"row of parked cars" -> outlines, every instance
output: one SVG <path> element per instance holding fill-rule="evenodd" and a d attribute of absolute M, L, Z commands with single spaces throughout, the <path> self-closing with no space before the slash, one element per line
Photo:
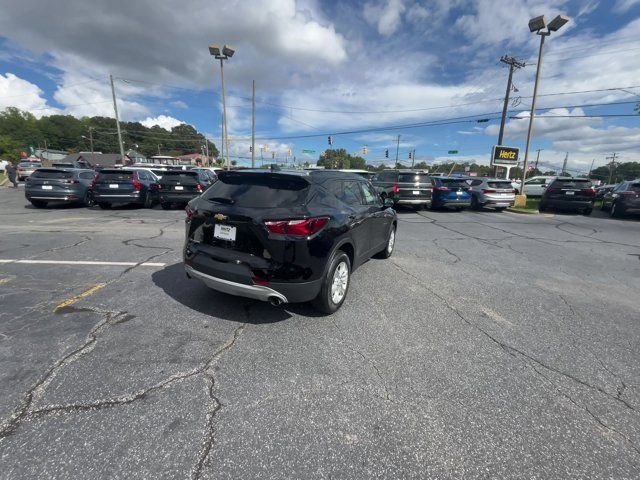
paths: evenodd
<path fill-rule="evenodd" d="M 91 169 L 62 167 L 38 168 L 25 177 L 25 197 L 37 208 L 44 208 L 50 203 L 67 203 L 91 206 L 95 204 L 104 209 L 109 209 L 114 204 L 136 204 L 149 209 L 159 203 L 165 210 L 177 205 L 183 207 L 193 198 L 208 188 L 217 178 L 215 170 L 206 168 L 193 168 L 189 169 L 177 168 L 136 166 L 120 168 L 105 168 L 95 171 Z"/>

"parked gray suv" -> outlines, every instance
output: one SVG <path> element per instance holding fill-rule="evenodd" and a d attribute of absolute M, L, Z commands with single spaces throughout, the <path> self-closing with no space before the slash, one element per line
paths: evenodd
<path fill-rule="evenodd" d="M 372 180 L 373 185 L 384 201 L 387 198 L 392 199 L 395 205 L 410 205 L 417 209 L 431 206 L 432 190 L 432 183 L 428 172 L 421 170 L 405 170 L 393 169 L 380 171 Z"/>
<path fill-rule="evenodd" d="M 467 180 L 471 187 L 471 209 L 478 210 L 484 207 L 488 207 L 495 208 L 498 212 L 514 205 L 515 199 L 515 191 L 510 180 L 485 177 L 471 178 Z"/>
<path fill-rule="evenodd" d="M 94 170 L 80 169 L 39 168 L 26 179 L 25 194 L 26 199 L 38 208 L 46 207 L 48 203 L 69 203 L 87 206 L 91 206 L 93 202 L 91 187 L 95 174 Z"/>

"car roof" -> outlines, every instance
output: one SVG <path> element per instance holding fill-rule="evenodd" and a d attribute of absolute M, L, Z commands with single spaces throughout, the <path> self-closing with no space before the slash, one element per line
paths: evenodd
<path fill-rule="evenodd" d="M 242 170 L 224 170 L 224 175 L 233 174 L 237 174 L 241 175 L 248 174 L 270 174 L 287 175 L 306 178 L 348 178 L 362 181 L 364 178 L 358 174 L 345 172 L 344 171 L 323 169 L 311 170 L 279 169 L 244 169 Z"/>

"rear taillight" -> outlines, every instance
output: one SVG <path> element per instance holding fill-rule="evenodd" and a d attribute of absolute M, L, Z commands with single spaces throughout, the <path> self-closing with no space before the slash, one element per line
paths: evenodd
<path fill-rule="evenodd" d="M 91 188 L 94 189 L 96 188 L 96 184 L 100 175 L 99 173 L 95 175 L 91 185 Z"/>
<path fill-rule="evenodd" d="M 398 193 L 400 189 L 398 185 L 394 185 L 392 188 L 392 190 L 394 193 Z"/>
<path fill-rule="evenodd" d="M 132 181 L 133 185 L 136 190 L 141 190 L 142 186 L 138 179 L 137 173 L 134 171 L 132 174 Z"/>
<path fill-rule="evenodd" d="M 187 221 L 191 220 L 195 213 L 195 212 L 188 204 L 185 208 L 186 216 Z"/>
<path fill-rule="evenodd" d="M 492 189 L 482 189 L 483 193 L 496 193 L 496 190 Z"/>
<path fill-rule="evenodd" d="M 451 190 L 447 187 L 442 186 L 438 186 L 436 187 L 432 187 L 432 191 L 449 191 Z"/>
<path fill-rule="evenodd" d="M 271 233 L 296 236 L 307 236 L 315 234 L 323 228 L 329 221 L 329 217 L 313 217 L 313 218 L 294 220 L 275 220 L 265 221 L 265 225 Z"/>
<path fill-rule="evenodd" d="M 596 194 L 596 193 L 595 189 L 591 188 L 587 188 L 582 190 L 583 193 L 589 196 L 595 196 Z"/>
<path fill-rule="evenodd" d="M 200 192 L 200 194 L 203 190 L 203 188 L 201 184 L 199 183 L 198 182 L 197 187 L 198 192 Z"/>
<path fill-rule="evenodd" d="M 558 188 L 547 188 L 546 192 L 551 193 L 559 193 L 560 191 L 560 189 Z"/>

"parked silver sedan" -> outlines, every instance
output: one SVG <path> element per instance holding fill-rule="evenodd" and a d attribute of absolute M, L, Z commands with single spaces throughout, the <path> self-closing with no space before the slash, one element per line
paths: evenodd
<path fill-rule="evenodd" d="M 514 205 L 515 199 L 515 190 L 510 180 L 484 177 L 478 178 L 471 178 L 467 180 L 471 187 L 471 208 L 477 210 L 483 207 L 488 207 L 495 208 L 498 212 Z"/>

